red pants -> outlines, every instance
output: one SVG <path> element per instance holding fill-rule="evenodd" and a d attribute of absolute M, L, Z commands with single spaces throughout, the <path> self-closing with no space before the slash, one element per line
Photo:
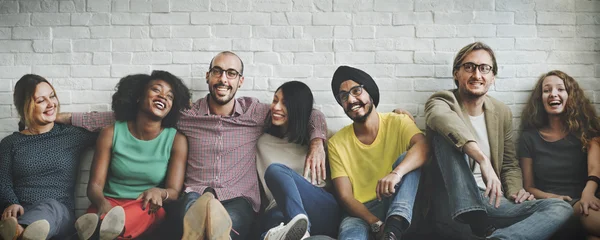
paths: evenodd
<path fill-rule="evenodd" d="M 158 223 L 164 219 L 166 213 L 162 207 L 155 214 L 149 214 L 150 204 L 144 211 L 142 208 L 143 200 L 127 199 L 115 199 L 106 197 L 113 207 L 116 206 L 122 206 L 125 212 L 125 226 L 123 235 L 118 239 L 133 239 L 138 237 L 148 230 L 152 228 L 154 224 Z M 87 211 L 89 213 L 97 213 L 97 208 L 91 204 Z M 103 219 L 104 215 L 99 218 Z"/>

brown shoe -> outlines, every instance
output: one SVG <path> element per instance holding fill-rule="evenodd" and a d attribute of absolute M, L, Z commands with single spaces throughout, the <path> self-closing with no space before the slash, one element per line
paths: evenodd
<path fill-rule="evenodd" d="M 10 217 L 0 222 L 0 233 L 1 239 L 8 240 L 16 240 L 21 234 L 19 231 L 18 223 L 17 219 L 13 217 Z"/>
<path fill-rule="evenodd" d="M 124 209 L 120 206 L 115 206 L 106 214 L 101 223 L 99 232 L 100 240 L 112 240 L 117 238 L 123 232 L 125 224 L 125 214 Z"/>
<path fill-rule="evenodd" d="M 78 236 L 80 240 L 88 240 L 92 237 L 96 230 L 99 223 L 99 218 L 97 214 L 91 213 L 87 213 L 78 218 L 76 222 L 75 223 L 75 227 L 77 231 Z"/>
<path fill-rule="evenodd" d="M 27 226 L 23 232 L 21 239 L 24 240 L 45 240 L 49 234 L 50 226 L 48 221 L 44 219 L 42 219 L 34 222 Z"/>
<path fill-rule="evenodd" d="M 210 192 L 205 192 L 201 197 L 197 199 L 187 211 L 184 217 L 183 226 L 183 235 L 182 240 L 193 240 L 204 239 L 206 226 L 207 216 L 208 209 L 210 200 L 215 200 L 215 196 Z"/>
<path fill-rule="evenodd" d="M 211 199 L 208 204 L 208 211 L 206 231 L 208 240 L 226 240 L 230 239 L 230 233 L 232 226 L 232 222 L 230 217 L 228 213 L 224 207 L 219 201 L 215 199 Z"/>

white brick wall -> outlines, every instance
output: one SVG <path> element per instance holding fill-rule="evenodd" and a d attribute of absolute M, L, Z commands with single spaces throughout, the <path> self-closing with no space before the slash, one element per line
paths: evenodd
<path fill-rule="evenodd" d="M 338 64 L 347 64 L 362 68 L 375 77 L 382 90 L 381 112 L 398 107 L 408 109 L 416 115 L 419 127 L 423 127 L 423 103 L 433 91 L 453 87 L 450 65 L 457 50 L 466 44 L 478 40 L 488 43 L 495 49 L 500 67 L 493 94 L 516 110 L 521 109 L 535 80 L 542 72 L 554 69 L 564 70 L 581 82 L 596 105 L 600 109 L 600 0 L 301 0 L 34 0 L 22 1 L 0 0 L 0 100 L 0 138 L 16 129 L 16 116 L 12 103 L 12 89 L 17 79 L 25 73 L 38 73 L 50 79 L 56 87 L 65 111 L 108 110 L 116 82 L 124 75 L 164 68 L 182 77 L 199 99 L 207 92 L 204 77 L 210 59 L 219 51 L 232 50 L 240 54 L 245 63 L 246 83 L 239 92 L 268 102 L 273 90 L 283 82 L 291 80 L 304 81 L 314 90 L 317 107 L 327 115 L 330 128 L 338 129 L 349 122 L 333 98 L 328 87 L 331 77 Z"/>

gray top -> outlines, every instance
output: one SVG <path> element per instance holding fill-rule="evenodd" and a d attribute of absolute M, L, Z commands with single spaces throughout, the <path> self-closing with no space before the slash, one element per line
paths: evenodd
<path fill-rule="evenodd" d="M 587 153 L 582 151 L 582 144 L 576 136 L 570 134 L 563 138 L 554 142 L 549 142 L 543 139 L 537 130 L 526 130 L 521 135 L 519 147 L 519 156 L 532 159 L 533 165 L 534 185 L 539 189 L 543 191 L 556 194 L 569 196 L 574 199 L 580 197 L 587 181 Z"/>
<path fill-rule="evenodd" d="M 89 132 L 81 128 L 59 124 L 55 124 L 51 131 L 37 135 L 27 135 L 17 132 L 4 138 L 0 143 L 0 207 L 4 209 L 12 204 L 19 204 L 23 206 L 27 206 L 44 199 L 54 199 L 66 205 L 69 209 L 74 210 L 75 185 L 81 153 L 95 142 L 97 134 Z"/>

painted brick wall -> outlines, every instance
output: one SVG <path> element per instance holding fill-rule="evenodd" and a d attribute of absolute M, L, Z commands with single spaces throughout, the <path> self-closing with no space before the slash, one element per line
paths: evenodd
<path fill-rule="evenodd" d="M 500 68 L 498 78 L 490 94 L 511 106 L 516 121 L 537 77 L 547 70 L 560 69 L 575 77 L 586 90 L 589 96 L 600 108 L 600 0 L 284 0 L 76 0 L 46 1 L 26 0 L 18 1 L 0 0 L 0 138 L 17 129 L 17 115 L 12 104 L 12 89 L 17 79 L 25 73 L 37 73 L 50 79 L 57 90 L 64 111 L 107 111 L 115 84 L 123 75 L 140 72 L 147 73 L 154 69 L 167 70 L 183 78 L 194 93 L 194 100 L 207 94 L 204 76 L 212 55 L 223 50 L 231 50 L 239 54 L 245 63 L 246 82 L 237 95 L 254 96 L 266 102 L 270 101 L 273 90 L 283 82 L 291 80 L 303 80 L 313 89 L 317 106 L 327 115 L 330 128 L 337 129 L 350 122 L 332 96 L 329 85 L 331 77 L 337 66 L 344 64 L 364 69 L 375 78 L 381 89 L 380 111 L 389 111 L 399 106 L 415 114 L 420 127 L 424 128 L 423 105 L 430 94 L 438 90 L 452 88 L 451 63 L 457 50 L 468 43 L 478 40 L 485 42 L 494 48 Z"/>

